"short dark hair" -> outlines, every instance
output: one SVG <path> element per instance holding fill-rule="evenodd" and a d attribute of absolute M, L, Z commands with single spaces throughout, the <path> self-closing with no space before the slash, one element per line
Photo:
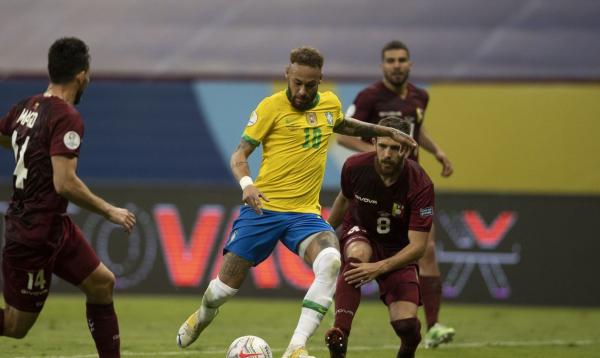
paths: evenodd
<path fill-rule="evenodd" d="M 406 134 L 406 135 L 410 135 L 410 124 L 405 120 L 399 117 L 395 116 L 387 116 L 382 119 L 377 123 L 382 126 L 394 128 L 399 130 Z"/>
<path fill-rule="evenodd" d="M 408 57 L 410 57 L 410 52 L 406 44 L 401 41 L 397 40 L 394 40 L 389 42 L 382 48 L 381 53 L 381 58 L 383 61 L 385 52 L 389 50 L 405 50 L 407 53 Z"/>
<path fill-rule="evenodd" d="M 318 50 L 312 47 L 305 46 L 293 49 L 290 54 L 290 63 L 295 64 L 303 65 L 320 69 L 322 69 L 323 65 L 324 59 Z"/>
<path fill-rule="evenodd" d="M 80 71 L 88 70 L 90 62 L 89 47 L 80 39 L 73 37 L 66 37 L 56 40 L 51 46 L 48 53 L 48 71 L 51 83 L 62 84 L 67 83 L 73 80 Z"/>

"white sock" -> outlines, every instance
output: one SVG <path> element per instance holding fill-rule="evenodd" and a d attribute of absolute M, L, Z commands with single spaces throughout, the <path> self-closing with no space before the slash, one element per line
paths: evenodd
<path fill-rule="evenodd" d="M 290 346 L 305 346 L 308 339 L 316 330 L 332 302 L 333 296 L 335 292 L 337 276 L 338 276 L 341 263 L 339 251 L 332 246 L 321 251 L 314 260 L 313 267 L 315 278 L 304 298 L 303 305 L 300 318 L 290 343 Z"/>
<path fill-rule="evenodd" d="M 238 291 L 238 289 L 231 288 L 220 280 L 218 276 L 210 282 L 203 296 L 201 305 L 198 311 L 198 320 L 201 324 L 207 320 L 207 318 L 211 321 L 214 316 L 214 312 L 230 298 L 234 296 Z"/>

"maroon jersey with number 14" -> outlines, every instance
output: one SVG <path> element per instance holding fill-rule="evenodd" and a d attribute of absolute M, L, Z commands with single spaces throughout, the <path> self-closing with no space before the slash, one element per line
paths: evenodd
<path fill-rule="evenodd" d="M 0 132 L 4 135 L 11 137 L 16 164 L 13 174 L 13 194 L 7 213 L 6 238 L 30 246 L 42 246 L 56 244 L 63 234 L 63 221 L 68 201 L 57 193 L 54 189 L 51 156 L 57 155 L 78 156 L 84 129 L 83 122 L 77 110 L 71 105 L 56 97 L 36 95 L 24 100 L 14 106 L 5 118 L 0 119 Z"/>
<path fill-rule="evenodd" d="M 342 169 L 341 182 L 342 193 L 349 201 L 349 207 L 344 218 L 344 232 L 350 234 L 350 230 L 366 230 L 369 240 L 384 251 L 387 257 L 392 256 L 409 244 L 408 231 L 430 231 L 432 223 L 434 207 L 434 195 L 433 184 L 423 169 L 414 161 L 407 158 L 397 181 L 389 187 L 385 185 L 375 168 L 376 152 L 368 152 L 354 155 L 347 159 Z"/>

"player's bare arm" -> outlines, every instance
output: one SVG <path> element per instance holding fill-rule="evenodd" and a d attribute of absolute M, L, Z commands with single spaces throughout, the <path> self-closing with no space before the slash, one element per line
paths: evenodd
<path fill-rule="evenodd" d="M 346 211 L 349 205 L 349 201 L 343 194 L 341 190 L 337 196 L 335 200 L 328 219 L 329 224 L 334 228 L 336 228 L 342 224 L 343 218 Z"/>
<path fill-rule="evenodd" d="M 397 129 L 364 122 L 355 119 L 350 117 L 346 117 L 338 126 L 334 128 L 334 132 L 340 134 L 359 137 L 389 137 L 401 144 L 416 148 L 417 144 L 413 138 Z"/>
<path fill-rule="evenodd" d="M 348 149 L 359 152 L 366 152 L 373 151 L 374 147 L 372 144 L 365 141 L 358 137 L 351 136 L 340 134 L 336 135 L 336 142 L 340 145 Z"/>
<path fill-rule="evenodd" d="M 436 144 L 426 131 L 424 126 L 422 126 L 419 133 L 418 137 L 418 141 L 420 146 L 435 156 L 436 159 L 441 163 L 443 167 L 441 175 L 444 177 L 449 177 L 453 172 L 453 168 L 451 163 L 444 151 Z"/>
<path fill-rule="evenodd" d="M 357 287 L 373 280 L 377 277 L 385 273 L 399 269 L 412 262 L 415 262 L 422 257 L 425 251 L 429 232 L 409 230 L 408 233 L 409 244 L 393 256 L 384 260 L 370 263 L 351 263 L 355 268 L 346 272 L 344 276 L 346 282 Z"/>
<path fill-rule="evenodd" d="M 242 138 L 236 149 L 233 153 L 230 160 L 230 167 L 235 178 L 239 181 L 246 177 L 250 178 L 250 170 L 248 164 L 248 158 L 254 150 L 257 147 L 243 138 Z M 262 214 L 262 204 L 261 200 L 269 201 L 267 197 L 254 185 L 251 183 L 247 185 L 243 185 L 243 192 L 242 201 L 251 206 L 257 214 Z"/>
<path fill-rule="evenodd" d="M 76 174 L 77 162 L 77 157 L 73 156 L 68 156 L 56 155 L 51 157 L 53 172 L 53 182 L 56 192 L 70 201 L 81 207 L 101 215 L 110 221 L 123 227 L 126 231 L 130 232 L 135 224 L 136 219 L 133 213 L 126 209 L 113 206 L 101 198 L 94 194 Z"/>

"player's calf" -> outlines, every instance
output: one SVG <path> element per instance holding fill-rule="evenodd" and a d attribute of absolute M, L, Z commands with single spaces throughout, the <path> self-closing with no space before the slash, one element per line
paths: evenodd
<path fill-rule="evenodd" d="M 393 329 L 401 340 L 401 345 L 396 358 L 413 358 L 416 350 L 421 340 L 421 336 L 420 332 L 421 328 L 420 321 L 415 317 L 411 318 L 396 320 L 391 322 Z"/>

